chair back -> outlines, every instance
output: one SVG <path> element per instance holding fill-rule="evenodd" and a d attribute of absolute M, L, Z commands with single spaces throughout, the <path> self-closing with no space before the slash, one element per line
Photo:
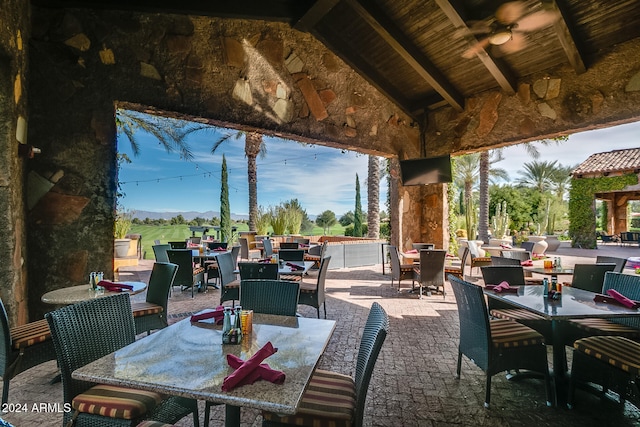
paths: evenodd
<path fill-rule="evenodd" d="M 169 259 L 169 262 L 177 265 L 178 269 L 174 279 L 173 286 L 182 286 L 189 287 L 193 286 L 193 266 L 192 249 L 177 249 L 175 250 L 167 250 L 167 254 Z"/>
<path fill-rule="evenodd" d="M 390 256 L 391 266 L 391 270 L 392 280 L 399 280 L 400 278 L 401 267 L 400 262 L 398 248 L 392 245 L 388 245 L 387 248 L 389 252 Z"/>
<path fill-rule="evenodd" d="M 526 261 L 531 259 L 531 252 L 529 251 L 502 251 L 502 256 L 506 258 L 518 259 L 518 260 L 522 261 Z"/>
<path fill-rule="evenodd" d="M 242 237 L 238 239 L 240 244 L 240 258 L 243 259 L 249 259 L 249 246 L 247 238 Z"/>
<path fill-rule="evenodd" d="M 631 300 L 640 301 L 640 276 L 606 271 L 602 288 L 602 293 L 606 294 L 607 290 L 614 289 Z M 616 318 L 610 319 L 611 321 L 640 329 L 640 318 L 633 316 L 634 317 Z"/>
<path fill-rule="evenodd" d="M 159 245 L 161 244 L 160 240 L 156 239 L 154 241 L 154 245 Z"/>
<path fill-rule="evenodd" d="M 83 381 L 76 380 L 71 377 L 73 371 L 83 366 L 115 351 L 135 341 L 135 326 L 128 293 L 123 293 L 111 296 L 93 299 L 67 306 L 45 314 L 50 327 L 62 380 L 64 403 L 70 403 L 74 397 L 90 388 L 94 384 Z"/>
<path fill-rule="evenodd" d="M 613 263 L 616 265 L 615 269 L 613 271 L 617 273 L 622 273 L 625 267 L 627 262 L 627 258 L 622 258 L 606 256 L 596 256 L 596 264 L 600 264 L 604 263 L 608 264 Z"/>
<path fill-rule="evenodd" d="M 201 237 L 192 237 L 187 240 L 192 244 L 199 245 L 201 242 Z"/>
<path fill-rule="evenodd" d="M 487 305 L 484 298 L 483 291 L 481 287 L 450 275 L 449 280 L 455 295 L 456 302 L 458 307 L 460 334 L 459 351 L 471 359 L 482 369 L 486 372 L 489 364 L 490 356 L 489 354 L 491 338 Z"/>
<path fill-rule="evenodd" d="M 279 245 L 280 250 L 285 249 L 299 249 L 299 245 L 298 242 L 281 242 Z"/>
<path fill-rule="evenodd" d="M 216 258 L 218 265 L 219 272 L 220 276 L 221 286 L 223 287 L 237 279 L 234 272 L 235 268 L 235 264 L 233 258 L 232 252 L 227 252 L 225 253 L 219 254 Z"/>
<path fill-rule="evenodd" d="M 271 257 L 273 254 L 273 248 L 272 241 L 268 238 L 264 238 L 263 240 L 262 238 L 263 250 L 263 255 L 266 259 L 267 258 Z"/>
<path fill-rule="evenodd" d="M 297 310 L 300 286 L 300 282 L 270 280 L 259 279 L 261 280 L 242 280 L 240 284 L 240 303 L 243 309 L 252 310 L 256 313 L 260 313 L 289 316 L 295 316 Z"/>
<path fill-rule="evenodd" d="M 356 398 L 353 425 L 358 427 L 362 427 L 366 398 L 374 367 L 383 344 L 389 331 L 389 319 L 387 314 L 383 308 L 375 301 L 370 310 L 361 339 L 358 352 L 355 376 L 355 388 Z"/>
<path fill-rule="evenodd" d="M 521 241 L 520 247 L 525 249 L 525 251 L 532 253 L 533 253 L 533 249 L 535 245 L 535 242 L 527 241 L 523 241 L 522 243 Z"/>
<path fill-rule="evenodd" d="M 164 316 L 166 316 L 167 310 L 167 303 L 170 290 L 174 282 L 176 274 L 178 270 L 178 265 L 171 263 L 159 263 L 154 263 L 150 277 L 146 295 L 146 302 L 155 304 L 163 307 Z"/>
<path fill-rule="evenodd" d="M 519 259 L 503 257 L 493 256 L 491 256 L 492 267 L 493 266 L 521 266 L 521 262 Z"/>
<path fill-rule="evenodd" d="M 172 250 L 173 249 L 186 249 L 187 247 L 187 245 L 186 241 L 172 241 L 168 242 Z"/>
<path fill-rule="evenodd" d="M 469 250 L 469 253 L 472 259 L 481 257 L 479 248 L 475 241 L 473 241 L 469 240 L 468 242 L 467 240 L 467 246 Z"/>
<path fill-rule="evenodd" d="M 301 262 L 304 261 L 304 250 L 295 249 L 287 249 L 278 251 L 278 256 L 280 260 L 287 261 Z"/>
<path fill-rule="evenodd" d="M 169 259 L 166 251 L 171 249 L 171 246 L 168 244 L 159 244 L 153 246 L 154 255 L 155 255 L 156 262 L 168 263 Z"/>
<path fill-rule="evenodd" d="M 614 271 L 616 265 L 612 263 L 613 264 L 575 264 L 571 286 L 580 289 L 586 290 L 591 292 L 600 293 L 602 292 L 604 283 L 605 273 L 610 271 Z"/>
<path fill-rule="evenodd" d="M 435 245 L 432 243 L 413 243 L 412 245 L 413 249 L 420 251 L 424 249 L 432 250 L 435 249 Z"/>
<path fill-rule="evenodd" d="M 425 286 L 444 287 L 444 267 L 446 255 L 446 250 L 428 250 L 422 249 L 420 252 L 420 282 Z"/>
<path fill-rule="evenodd" d="M 226 249 L 227 249 L 228 242 L 207 242 L 207 247 L 208 245 L 209 250 L 216 250 L 221 248 Z"/>
<path fill-rule="evenodd" d="M 237 265 L 237 261 L 241 247 L 239 246 L 233 246 L 231 250 L 232 261 L 233 265 L 233 269 L 235 270 Z"/>
<path fill-rule="evenodd" d="M 295 238 L 294 241 L 296 243 L 305 245 L 309 245 L 310 243 L 310 239 L 308 238 Z"/>
<path fill-rule="evenodd" d="M 252 279 L 265 279 L 278 280 L 278 264 L 276 263 L 241 262 L 238 263 L 238 268 L 241 280 Z"/>
<path fill-rule="evenodd" d="M 325 302 L 325 285 L 326 277 L 329 265 L 331 260 L 331 256 L 326 257 L 322 258 L 321 263 L 318 274 L 317 281 L 317 290 L 316 288 L 317 296 L 317 300 L 318 306 Z"/>
<path fill-rule="evenodd" d="M 484 283 L 489 284 L 497 285 L 504 281 L 505 281 L 512 286 L 517 286 L 526 285 L 523 267 L 519 265 L 494 265 L 481 267 Z"/>

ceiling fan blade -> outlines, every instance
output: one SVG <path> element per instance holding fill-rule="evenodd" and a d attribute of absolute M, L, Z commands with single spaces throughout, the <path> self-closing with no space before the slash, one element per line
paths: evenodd
<path fill-rule="evenodd" d="M 525 13 L 525 4 L 520 1 L 514 1 L 505 3 L 499 7 L 496 11 L 495 16 L 497 20 L 503 24 L 511 24 L 515 22 L 522 17 Z"/>
<path fill-rule="evenodd" d="M 560 13 L 558 11 L 548 10 L 544 10 L 529 14 L 518 20 L 515 27 L 517 31 L 528 32 L 534 31 L 554 24 L 560 17 Z"/>
<path fill-rule="evenodd" d="M 525 34 L 521 33 L 514 32 L 512 35 L 512 39 L 500 46 L 496 46 L 498 51 L 503 55 L 514 53 L 524 49 L 527 44 L 527 40 Z"/>
<path fill-rule="evenodd" d="M 489 44 L 489 40 L 490 39 L 486 38 L 481 40 L 474 44 L 462 54 L 462 58 L 469 59 L 473 57 L 479 52 L 485 49 Z"/>

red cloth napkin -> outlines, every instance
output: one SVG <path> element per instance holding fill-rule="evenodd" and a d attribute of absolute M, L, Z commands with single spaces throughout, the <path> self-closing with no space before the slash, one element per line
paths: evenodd
<path fill-rule="evenodd" d="M 258 380 L 265 380 L 276 384 L 280 384 L 284 383 L 286 377 L 284 372 L 272 369 L 268 364 L 262 363 L 241 381 L 235 386 L 240 386 L 248 384 L 252 384 Z M 229 354 L 227 356 L 227 361 L 230 367 L 237 369 L 243 365 L 244 361 L 235 355 Z"/>
<path fill-rule="evenodd" d="M 190 319 L 191 322 L 197 322 L 201 320 L 209 319 L 214 318 L 217 324 L 221 324 L 223 320 L 224 316 L 224 306 L 217 306 L 215 311 L 211 311 L 199 314 L 192 315 Z"/>
<path fill-rule="evenodd" d="M 244 379 L 250 375 L 256 370 L 263 360 L 277 352 L 277 348 L 274 348 L 270 341 L 265 344 L 265 345 L 239 367 L 233 373 L 229 375 L 223 380 L 222 391 L 230 391 L 241 383 Z"/>
<path fill-rule="evenodd" d="M 293 263 L 287 262 L 286 265 L 290 267 L 292 271 L 299 271 L 304 270 L 304 267 Z"/>
<path fill-rule="evenodd" d="M 533 266 L 533 260 L 523 260 L 525 261 L 521 261 L 521 266 Z"/>
<path fill-rule="evenodd" d="M 484 287 L 497 293 L 517 293 L 518 291 L 518 287 L 511 287 L 505 280 L 498 285 L 487 285 Z"/>
<path fill-rule="evenodd" d="M 409 250 L 404 253 L 411 254 L 417 254 L 418 252 L 418 250 L 416 249 L 411 249 L 413 250 Z"/>
<path fill-rule="evenodd" d="M 629 308 L 634 308 L 632 309 L 638 308 L 639 304 L 636 302 L 630 299 L 613 289 L 609 289 L 608 291 L 607 289 L 607 294 L 613 298 L 618 302 L 623 305 Z"/>
<path fill-rule="evenodd" d="M 131 285 L 126 284 L 122 283 L 116 283 L 108 281 L 103 280 L 99 282 L 98 282 L 97 286 L 102 287 L 106 290 L 112 292 L 121 292 L 125 290 L 133 290 L 133 286 Z"/>

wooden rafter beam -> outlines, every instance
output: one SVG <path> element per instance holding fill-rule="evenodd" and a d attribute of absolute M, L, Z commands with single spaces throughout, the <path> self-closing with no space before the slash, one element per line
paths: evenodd
<path fill-rule="evenodd" d="M 345 0 L 348 5 L 397 53 L 437 92 L 454 108 L 459 111 L 464 111 L 464 97 L 446 78 L 437 68 L 396 25 L 374 2 L 358 0 Z"/>
<path fill-rule="evenodd" d="M 319 0 L 314 3 L 300 19 L 294 24 L 294 28 L 300 31 L 311 32 L 317 23 L 323 19 L 325 15 L 329 13 L 334 6 L 340 2 L 340 0 Z"/>
<path fill-rule="evenodd" d="M 516 80 L 510 68 L 503 62 L 492 57 L 483 49 L 475 54 L 485 67 L 497 82 L 503 91 L 509 94 L 515 94 L 517 90 Z M 434 0 L 452 23 L 463 35 L 470 43 L 476 43 L 477 41 L 462 18 L 460 12 L 453 6 L 449 0 Z"/>
<path fill-rule="evenodd" d="M 586 72 L 586 67 L 583 59 L 583 55 L 580 52 L 573 36 L 572 28 L 567 19 L 568 15 L 566 8 L 562 0 L 552 0 L 552 4 L 560 11 L 561 19 L 557 20 L 554 25 L 554 29 L 560 43 L 570 63 L 578 75 Z"/>

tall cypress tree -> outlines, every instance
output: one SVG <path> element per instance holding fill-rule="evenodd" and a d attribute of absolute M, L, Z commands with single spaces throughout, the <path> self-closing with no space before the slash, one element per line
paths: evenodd
<path fill-rule="evenodd" d="M 223 153 L 221 172 L 221 182 L 220 205 L 220 222 L 221 240 L 224 242 L 229 242 L 232 236 L 231 220 L 229 200 L 228 177 L 226 159 Z"/>
<path fill-rule="evenodd" d="M 353 237 L 363 237 L 362 222 L 362 217 L 363 215 L 361 203 L 360 186 L 358 174 L 356 174 L 356 193 L 354 217 L 354 226 Z"/>

